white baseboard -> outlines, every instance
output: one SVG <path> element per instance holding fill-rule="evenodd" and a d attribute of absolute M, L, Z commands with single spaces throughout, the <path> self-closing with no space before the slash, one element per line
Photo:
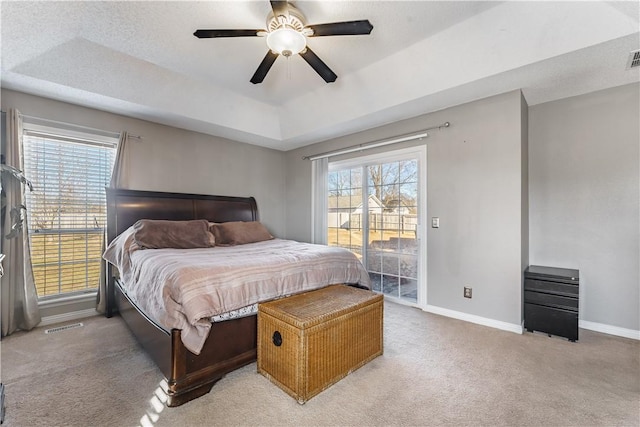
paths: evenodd
<path fill-rule="evenodd" d="M 99 313 L 94 309 L 86 309 L 67 313 L 43 317 L 41 321 L 37 326 L 44 326 L 82 319 L 98 315 Z"/>
<path fill-rule="evenodd" d="M 429 305 L 424 308 L 424 311 L 473 323 L 491 327 L 498 329 L 512 332 L 522 334 L 524 330 L 523 325 L 513 324 L 457 311 Z M 597 332 L 638 340 L 640 340 L 640 331 L 604 324 L 582 320 L 579 320 L 579 328 L 590 330 Z"/>
<path fill-rule="evenodd" d="M 585 329 L 597 332 L 618 336 L 631 339 L 640 340 L 640 330 L 635 330 L 604 324 L 582 320 L 579 320 L 579 328 Z"/>
<path fill-rule="evenodd" d="M 519 334 L 523 334 L 523 328 L 521 324 L 513 324 L 466 313 L 430 305 L 427 305 L 424 310 L 428 312 L 465 321 L 502 330 L 503 330 Z"/>

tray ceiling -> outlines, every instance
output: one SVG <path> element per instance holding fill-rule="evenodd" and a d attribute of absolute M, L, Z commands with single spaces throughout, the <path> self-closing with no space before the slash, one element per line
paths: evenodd
<path fill-rule="evenodd" d="M 198 28 L 265 28 L 270 6 L 267 0 L 253 1 L 153 2 L 149 1 L 1 2 L 2 87 L 280 150 L 287 150 L 519 88 L 530 105 L 640 81 L 640 69 L 625 69 L 629 52 L 640 48 L 638 1 L 627 2 L 343 1 L 291 1 L 312 24 L 368 18 L 375 28 L 369 36 L 322 37 L 309 39 L 309 46 L 338 74 L 338 81 L 328 85 L 298 56 L 278 59 L 262 84 L 252 85 L 249 80 L 268 49 L 262 37 L 199 40 L 191 34 Z"/>

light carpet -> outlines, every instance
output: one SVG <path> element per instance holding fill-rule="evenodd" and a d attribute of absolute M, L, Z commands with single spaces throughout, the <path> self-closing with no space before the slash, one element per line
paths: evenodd
<path fill-rule="evenodd" d="M 209 394 L 177 408 L 164 408 L 154 394 L 163 376 L 133 339 L 121 318 L 95 317 L 83 320 L 84 327 L 46 335 L 43 328 L 9 336 L 1 341 L 1 379 L 6 387 L 6 426 L 15 426 L 396 426 L 448 425 L 499 426 L 640 426 L 640 345 L 638 341 L 582 330 L 577 343 L 536 333 L 515 334 L 436 315 L 398 304 L 385 302 L 384 354 L 348 376 L 302 406 L 257 372 L 255 363 L 230 373 L 215 385 Z"/>

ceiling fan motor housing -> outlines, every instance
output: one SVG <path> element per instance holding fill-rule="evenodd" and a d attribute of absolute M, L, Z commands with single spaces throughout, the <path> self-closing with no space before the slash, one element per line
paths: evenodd
<path fill-rule="evenodd" d="M 286 26 L 299 32 L 303 32 L 306 20 L 303 14 L 296 8 L 290 4 L 288 6 L 288 18 L 283 15 L 276 17 L 273 11 L 270 12 L 267 17 L 267 29 L 270 33 L 282 27 Z"/>

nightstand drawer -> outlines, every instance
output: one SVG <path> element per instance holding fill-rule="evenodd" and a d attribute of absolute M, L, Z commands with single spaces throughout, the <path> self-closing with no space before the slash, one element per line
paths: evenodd
<path fill-rule="evenodd" d="M 532 291 L 556 294 L 566 296 L 572 296 L 577 298 L 579 293 L 579 286 L 576 284 L 569 284 L 550 281 L 531 279 L 525 279 L 524 284 L 524 291 Z"/>
<path fill-rule="evenodd" d="M 564 309 L 578 312 L 578 297 L 567 297 L 556 295 L 529 291 L 525 291 L 524 296 L 524 302 L 527 303 L 542 305 L 549 307 Z"/>
<path fill-rule="evenodd" d="M 578 341 L 578 312 L 542 306 L 540 305 L 524 303 L 525 329 L 531 332 L 536 331 L 564 337 L 572 341 Z"/>

